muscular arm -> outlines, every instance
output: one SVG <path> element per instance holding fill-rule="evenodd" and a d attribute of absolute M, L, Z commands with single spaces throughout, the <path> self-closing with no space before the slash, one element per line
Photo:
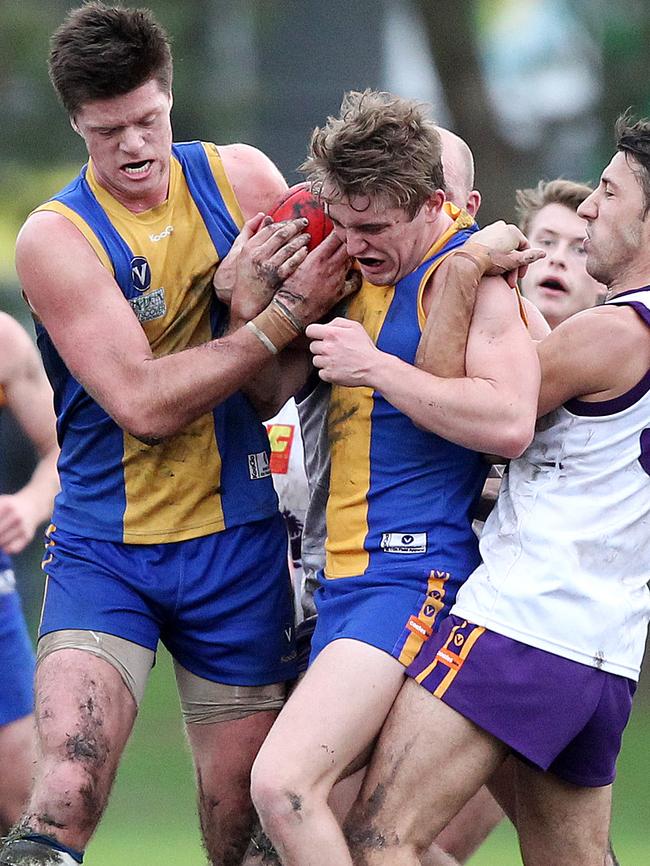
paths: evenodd
<path fill-rule="evenodd" d="M 537 345 L 542 372 L 542 383 L 537 416 L 541 416 L 577 396 L 586 401 L 601 401 L 613 399 L 627 392 L 638 383 L 650 367 L 650 343 L 647 326 L 631 307 L 600 306 L 580 312 L 563 322 Z"/>
<path fill-rule="evenodd" d="M 172 435 L 234 393 L 269 361 L 269 352 L 248 328 L 242 328 L 222 338 L 160 358 L 154 358 L 145 334 L 112 276 L 101 264 L 85 238 L 65 217 L 55 213 L 39 212 L 29 218 L 18 239 L 16 258 L 17 271 L 27 298 L 44 325 L 71 373 L 119 425 L 138 438 L 149 442 Z M 307 322 L 321 315 L 322 299 L 333 287 L 325 280 L 316 280 L 312 269 L 300 281 L 306 298 L 303 311 Z"/>
<path fill-rule="evenodd" d="M 511 288 L 515 288 L 517 273 L 524 274 L 527 266 L 544 255 L 543 251 L 531 249 L 525 236 L 514 226 L 499 221 L 480 230 L 464 246 L 448 255 L 433 273 L 423 297 L 427 317 L 416 356 L 416 366 L 435 375 L 445 377 L 462 377 L 465 373 L 465 353 L 478 287 L 483 276 L 505 275 Z M 529 320 L 529 330 L 534 339 L 541 339 L 549 330 L 537 310 L 524 300 L 524 304 Z"/>
<path fill-rule="evenodd" d="M 36 449 L 39 460 L 28 483 L 14 494 L 0 496 L 0 547 L 8 553 L 18 553 L 31 541 L 38 526 L 50 517 L 54 497 L 58 489 L 56 462 L 58 455 L 51 391 L 34 345 L 21 326 L 8 316 L 0 313 L 0 345 L 4 349 L 0 362 L 0 383 L 3 387 L 8 407 Z"/>
<path fill-rule="evenodd" d="M 427 317 L 416 355 L 416 366 L 442 378 L 462 377 L 465 373 L 465 355 L 470 325 L 475 303 L 477 290 L 483 273 L 477 261 L 457 253 L 447 257 L 433 274 L 428 294 L 429 298 Z"/>
<path fill-rule="evenodd" d="M 490 277 L 481 281 L 469 331 L 466 353 L 466 376 L 459 378 L 443 378 L 418 369 L 391 355 L 378 351 L 359 324 L 337 318 L 330 326 L 311 325 L 306 334 L 317 342 L 311 347 L 322 379 L 350 386 L 361 385 L 375 388 L 417 424 L 465 447 L 510 457 L 518 456 L 529 443 L 533 435 L 539 383 L 539 366 L 534 347 L 518 314 L 517 301 L 503 279 Z"/>

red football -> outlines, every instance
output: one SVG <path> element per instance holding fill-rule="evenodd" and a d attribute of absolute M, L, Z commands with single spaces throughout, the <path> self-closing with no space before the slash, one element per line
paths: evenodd
<path fill-rule="evenodd" d="M 311 236 L 308 246 L 308 250 L 313 250 L 332 230 L 333 226 L 323 207 L 316 197 L 311 192 L 308 183 L 302 182 L 289 188 L 268 213 L 276 223 L 288 219 L 305 218 L 309 221 L 306 230 Z"/>

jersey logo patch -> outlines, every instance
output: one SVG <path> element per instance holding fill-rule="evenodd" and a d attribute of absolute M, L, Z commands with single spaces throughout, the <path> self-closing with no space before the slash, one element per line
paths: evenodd
<path fill-rule="evenodd" d="M 130 264 L 131 270 L 131 285 L 133 289 L 141 293 L 147 291 L 151 284 L 151 268 L 146 258 L 141 256 L 137 256 L 132 259 Z"/>
<path fill-rule="evenodd" d="M 427 532 L 411 533 L 382 533 L 381 544 L 381 549 L 386 553 L 409 554 L 415 554 L 426 553 L 427 547 Z"/>
<path fill-rule="evenodd" d="M 266 452 L 258 452 L 260 453 L 249 454 L 248 457 L 249 477 L 253 480 L 269 477 L 271 473 L 269 458 Z"/>
<path fill-rule="evenodd" d="M 129 302 L 137 317 L 141 323 L 163 317 L 167 313 L 164 292 L 164 288 L 161 287 L 153 292 L 130 299 Z"/>
<path fill-rule="evenodd" d="M 294 437 L 295 425 L 291 424 L 272 423 L 266 425 L 271 448 L 271 456 L 270 465 L 272 474 L 288 474 L 289 463 Z"/>

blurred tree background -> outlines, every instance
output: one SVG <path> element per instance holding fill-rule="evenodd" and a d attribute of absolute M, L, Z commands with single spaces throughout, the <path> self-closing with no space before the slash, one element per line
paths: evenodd
<path fill-rule="evenodd" d="M 318 0 L 145 0 L 122 5 L 148 5 L 172 34 L 175 58 L 173 123 L 177 140 L 200 138 L 217 142 L 246 141 L 259 147 L 275 160 L 290 182 L 296 182 L 311 129 L 337 110 L 345 89 L 382 88 L 431 102 L 434 118 L 466 138 L 476 157 L 476 183 L 483 195 L 481 222 L 514 217 L 514 189 L 558 176 L 594 182 L 611 155 L 613 122 L 628 107 L 637 115 L 650 116 L 650 82 L 647 47 L 650 43 L 650 0 L 418 0 Z M 18 228 L 31 209 L 76 174 L 85 157 L 83 143 L 74 133 L 48 82 L 46 64 L 49 36 L 75 2 L 65 0 L 0 0 L 0 279 L 0 306 L 30 325 L 13 270 L 13 246 Z M 21 484 L 32 466 L 33 454 L 8 417 L 3 417 L 0 432 L 0 483 L 9 491 Z M 40 543 L 36 542 L 15 563 L 31 623 L 35 629 L 42 585 L 38 564 Z M 647 817 L 648 809 L 640 787 L 650 768 L 624 752 L 628 788 Z M 159 737 L 168 712 L 168 687 L 155 686 L 151 722 Z M 509 838 L 509 853 L 478 855 L 472 863 L 518 863 Z M 123 854 L 98 842 L 93 862 L 119 862 Z M 650 862 L 650 849 L 631 845 L 629 863 Z M 193 855 L 164 858 L 185 864 L 201 862 L 192 825 Z M 136 781 L 145 751 L 134 745 L 130 773 Z M 640 748 L 646 730 L 634 727 L 630 736 Z M 116 823 L 128 820 L 130 806 L 118 806 Z M 646 686 L 637 700 L 637 715 L 648 702 Z M 143 849 L 136 858 L 144 866 L 148 861 Z"/>

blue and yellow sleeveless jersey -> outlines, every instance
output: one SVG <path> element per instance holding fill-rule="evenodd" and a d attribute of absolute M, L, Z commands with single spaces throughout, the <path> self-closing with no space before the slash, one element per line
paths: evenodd
<path fill-rule="evenodd" d="M 71 532 L 94 538 L 131 543 L 158 543 L 188 539 L 270 516 L 278 508 L 269 468 L 268 438 L 249 401 L 238 392 L 177 434 L 156 445 L 147 445 L 121 430 L 69 372 L 43 327 L 37 322 L 38 343 L 54 392 L 61 457 L 58 465 L 62 489 L 55 503 L 53 523 Z M 62 213 L 83 233 L 104 266 L 112 273 L 146 334 L 155 358 L 207 342 L 222 333 L 227 310 L 214 296 L 212 281 L 217 262 L 227 254 L 244 221 L 217 149 L 213 144 L 190 142 L 173 146 L 168 200 L 145 213 L 131 213 L 96 182 L 91 161 L 65 189 L 38 209 Z"/>
<path fill-rule="evenodd" d="M 481 455 L 419 428 L 372 388 L 333 386 L 329 414 L 329 435 L 332 461 L 330 489 L 327 511 L 326 578 L 332 580 L 383 571 L 398 571 L 429 562 L 432 568 L 460 575 L 469 573 L 478 563 L 477 541 L 471 530 L 471 515 L 488 470 Z M 431 274 L 449 251 L 463 244 L 477 227 L 465 212 L 455 210 L 455 222 L 428 253 L 420 267 L 393 286 L 375 286 L 366 282 L 350 303 L 346 316 L 361 323 L 380 349 L 413 364 L 425 317 L 422 306 L 422 292 Z"/>

